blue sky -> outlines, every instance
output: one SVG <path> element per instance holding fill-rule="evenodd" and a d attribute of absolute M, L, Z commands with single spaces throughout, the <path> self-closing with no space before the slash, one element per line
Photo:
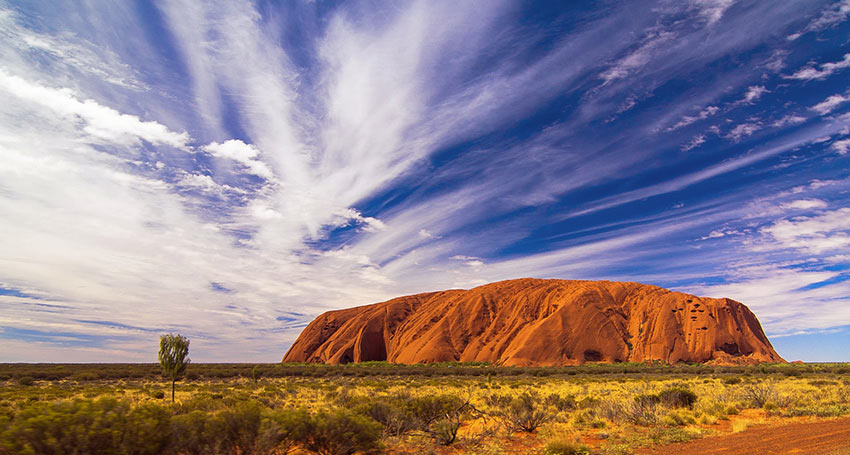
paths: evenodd
<path fill-rule="evenodd" d="M 307 322 L 322 311 L 370 303 L 409 293 L 473 286 L 502 279 L 526 277 L 641 281 L 700 295 L 738 299 L 753 309 L 781 354 L 792 360 L 850 362 L 850 1 L 797 1 L 675 0 L 651 2 L 248 1 L 206 2 L 191 0 L 54 2 L 0 2 L 0 361 L 154 361 L 159 332 L 175 331 L 191 337 L 194 361 L 277 361 Z"/>

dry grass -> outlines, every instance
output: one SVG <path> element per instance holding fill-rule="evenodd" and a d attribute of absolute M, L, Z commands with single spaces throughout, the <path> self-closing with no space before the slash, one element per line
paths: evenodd
<path fill-rule="evenodd" d="M 304 408 L 314 413 L 329 408 L 350 407 L 359 413 L 357 403 L 386 399 L 406 400 L 450 394 L 472 405 L 456 416 L 460 426 L 455 442 L 443 448 L 425 431 L 413 430 L 400 436 L 386 435 L 384 442 L 389 453 L 476 453 L 485 454 L 516 453 L 539 453 L 550 443 L 585 445 L 602 454 L 625 454 L 640 446 L 687 440 L 714 433 L 741 432 L 755 424 L 775 422 L 800 416 L 831 416 L 850 415 L 850 387 L 841 374 L 816 372 L 797 375 L 771 374 L 745 376 L 672 374 L 534 376 L 530 375 L 502 376 L 414 376 L 357 376 L 260 378 L 257 382 L 249 378 L 204 379 L 178 383 L 177 401 L 184 403 L 254 401 L 269 409 Z M 119 397 L 135 406 L 152 402 L 168 406 L 168 392 L 163 400 L 158 393 L 169 390 L 170 383 L 149 378 L 105 380 L 81 382 L 67 379 L 44 381 L 38 380 L 32 385 L 23 385 L 11 378 L 0 382 L 0 427 L 31 403 L 76 398 Z M 494 395 L 515 398 L 527 393 L 539 398 L 534 409 L 548 414 L 542 425 L 531 435 L 512 435 L 509 427 L 499 420 L 500 410 Z M 650 398 L 669 388 L 684 388 L 696 394 L 698 400 L 690 407 L 676 408 Z"/>

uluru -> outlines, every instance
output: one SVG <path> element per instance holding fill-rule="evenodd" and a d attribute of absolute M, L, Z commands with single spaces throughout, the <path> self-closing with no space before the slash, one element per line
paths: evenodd
<path fill-rule="evenodd" d="M 303 362 L 335 364 L 368 361 L 385 361 L 404 364 L 455 361 L 465 362 L 480 361 L 509 366 L 543 366 L 572 365 L 590 362 L 635 362 L 658 361 L 669 363 L 688 362 L 727 364 L 770 362 L 785 362 L 772 347 L 755 315 L 742 303 L 726 298 L 699 297 L 635 282 L 589 281 L 525 278 L 492 283 L 467 290 L 450 290 L 405 296 L 374 304 L 323 313 L 309 324 L 284 356 L 283 362 Z"/>

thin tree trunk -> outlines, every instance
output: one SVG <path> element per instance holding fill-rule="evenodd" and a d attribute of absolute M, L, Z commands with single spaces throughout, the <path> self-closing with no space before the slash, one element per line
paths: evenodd
<path fill-rule="evenodd" d="M 176 401 L 175 400 L 175 379 L 172 379 L 172 402 Z"/>

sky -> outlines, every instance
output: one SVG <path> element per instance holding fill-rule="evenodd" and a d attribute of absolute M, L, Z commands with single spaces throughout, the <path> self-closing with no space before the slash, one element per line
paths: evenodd
<path fill-rule="evenodd" d="M 698 295 L 738 299 L 755 312 L 779 353 L 789 360 L 850 362 L 850 0 L 769 1 L 699 0 L 550 2 L 480 1 L 226 1 L 0 0 L 0 362 L 155 362 L 159 335 L 173 331 L 189 337 L 194 362 L 276 362 L 308 322 L 324 311 L 372 303 L 412 293 L 478 286 L 487 282 L 523 277 L 638 281 Z"/>

